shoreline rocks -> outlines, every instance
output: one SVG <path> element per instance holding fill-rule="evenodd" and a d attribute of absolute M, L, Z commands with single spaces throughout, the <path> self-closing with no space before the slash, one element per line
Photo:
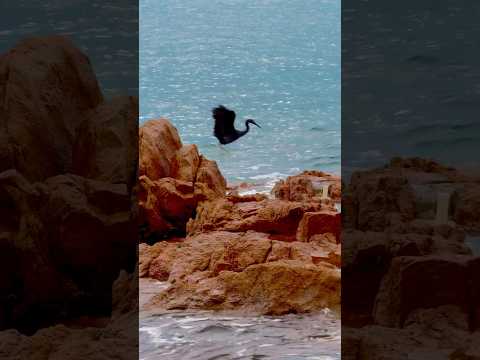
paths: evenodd
<path fill-rule="evenodd" d="M 173 236 L 185 236 L 188 219 L 195 217 L 195 210 L 200 202 L 225 196 L 226 188 L 226 183 L 215 162 L 211 161 L 200 155 L 195 145 L 183 145 L 177 131 L 168 120 L 164 119 L 146 121 L 139 129 L 139 157 L 139 178 L 138 201 L 140 216 L 140 223 L 143 227 L 142 240 L 148 239 L 150 243 Z"/>
<path fill-rule="evenodd" d="M 179 309 L 194 309 L 223 310 L 275 315 L 315 311 L 327 307 L 339 312 L 340 302 L 340 216 L 334 205 L 340 196 L 340 182 L 338 178 L 321 172 L 310 171 L 287 179 L 276 185 L 270 198 L 263 194 L 239 195 L 232 187 L 227 195 L 226 183 L 215 162 L 205 159 L 194 145 L 183 145 L 174 127 L 165 119 L 148 121 L 140 130 L 140 141 L 145 138 L 146 144 L 141 146 L 141 159 L 139 204 L 143 220 L 150 232 L 157 232 L 156 236 L 145 239 L 140 245 L 139 276 L 166 282 L 164 287 L 144 305 L 144 310 L 161 311 Z M 318 193 L 318 184 L 327 181 L 331 184 L 328 197 Z M 162 145 L 153 145 L 152 138 L 163 141 Z M 248 183 L 239 187 L 248 188 Z"/>
<path fill-rule="evenodd" d="M 25 39 L 0 57 L 0 219 L 0 270 L 4 275 L 0 277 L 0 329 L 15 328 L 24 333 L 31 334 L 40 328 L 63 322 L 71 322 L 73 318 L 85 316 L 109 317 L 112 310 L 112 285 L 121 270 L 134 271 L 136 260 L 136 226 L 132 203 L 136 201 L 133 189 L 137 176 L 138 100 L 127 96 L 106 101 L 102 94 L 89 59 L 64 36 Z"/>
<path fill-rule="evenodd" d="M 415 158 L 408 159 L 394 158 L 386 167 L 354 173 L 344 193 L 342 244 L 343 248 L 342 275 L 342 358 L 351 359 L 366 358 L 379 359 L 439 358 L 458 359 L 479 357 L 478 350 L 471 345 L 478 340 L 480 325 L 480 303 L 478 274 L 480 259 L 465 243 L 466 233 L 480 228 L 478 213 L 479 184 L 477 175 L 467 174 L 430 160 Z"/>

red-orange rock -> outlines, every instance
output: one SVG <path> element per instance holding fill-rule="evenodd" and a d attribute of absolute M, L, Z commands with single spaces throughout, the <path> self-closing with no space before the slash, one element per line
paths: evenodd
<path fill-rule="evenodd" d="M 196 145 L 185 145 L 179 149 L 176 153 L 171 165 L 170 176 L 176 179 L 189 182 L 194 183 L 196 180 L 198 169 L 200 165 L 200 156 Z"/>
<path fill-rule="evenodd" d="M 297 240 L 302 241 L 309 241 L 310 237 L 314 235 L 321 234 L 330 233 L 334 235 L 338 242 L 340 241 L 341 221 L 341 216 L 339 213 L 330 211 L 322 211 L 318 212 L 306 212 L 303 216 L 297 230 Z"/>
<path fill-rule="evenodd" d="M 149 270 L 151 266 L 152 261 L 160 255 L 164 249 L 168 246 L 167 242 L 162 241 L 158 242 L 151 246 L 145 243 L 139 244 L 139 263 L 138 267 L 139 273 L 139 277 L 147 277 L 149 274 Z"/>
<path fill-rule="evenodd" d="M 172 162 L 175 157 L 177 152 L 182 146 L 181 140 L 175 127 L 166 119 L 159 119 L 145 122 L 139 129 L 139 176 L 145 176 L 153 181 L 170 176 Z"/>
<path fill-rule="evenodd" d="M 253 230 L 271 234 L 273 239 L 276 235 L 289 237 L 294 240 L 298 225 L 305 212 L 310 211 L 316 211 L 321 209 L 321 205 L 314 203 L 300 203 L 278 200 L 270 200 L 243 202 L 234 203 L 226 199 L 222 198 L 211 202 L 205 202 L 200 204 L 197 209 L 197 215 L 195 219 L 190 220 L 186 227 L 189 234 L 196 234 L 208 231 L 217 230 L 224 230 L 236 232 L 241 232 L 249 230 Z"/>
<path fill-rule="evenodd" d="M 7 314 L 16 324 L 29 322 L 33 326 L 39 325 L 28 319 L 33 308 L 42 308 L 46 309 L 36 318 L 45 321 L 56 321 L 61 315 L 63 305 L 50 304 L 66 304 L 76 311 L 80 311 L 85 298 L 94 299 L 99 307 L 108 307 L 111 294 L 111 285 L 118 275 L 119 270 L 133 267 L 136 256 L 136 229 L 132 221 L 130 211 L 130 198 L 125 184 L 111 184 L 71 175 L 59 175 L 48 179 L 44 182 L 31 184 L 14 169 L 0 173 L 0 227 L 2 231 L 0 237 L 0 274 L 11 274 L 13 270 L 18 277 L 0 276 L 0 289 L 11 296 L 15 301 L 11 304 L 11 313 Z M 15 280 L 22 278 L 22 288 L 15 287 Z M 3 313 L 0 319 L 0 327 L 12 325 L 3 323 Z M 114 249 L 116 256 L 111 256 Z"/>
<path fill-rule="evenodd" d="M 140 221 L 146 229 L 147 236 L 153 235 L 163 237 L 169 236 L 175 233 L 184 234 L 187 221 L 194 216 L 196 207 L 199 202 L 210 200 L 225 196 L 226 188 L 226 181 L 220 172 L 216 163 L 207 159 L 198 153 L 196 145 L 182 145 L 176 129 L 165 119 L 147 121 L 140 129 L 140 158 L 139 197 Z"/>
<path fill-rule="evenodd" d="M 238 310 L 264 314 L 279 315 L 291 312 L 297 313 L 313 311 L 328 307 L 335 310 L 339 308 L 340 294 L 340 272 L 334 267 L 325 263 L 317 265 L 308 265 L 296 260 L 281 260 L 273 262 L 250 265 L 242 272 L 228 271 L 221 271 L 217 277 L 198 277 L 196 282 L 178 281 L 169 288 L 152 299 L 148 307 L 174 309 L 197 308 L 215 310 Z"/>
<path fill-rule="evenodd" d="M 346 218 L 349 219 L 349 224 L 355 221 L 355 228 L 365 231 L 383 231 L 391 225 L 398 218 L 404 222 L 412 221 L 415 217 L 415 196 L 412 188 L 407 178 L 397 169 L 379 169 L 376 170 L 354 173 L 351 179 L 351 183 L 349 187 L 349 200 L 350 206 L 343 209 L 346 213 Z"/>
<path fill-rule="evenodd" d="M 278 181 L 272 190 L 272 192 L 276 198 L 284 200 L 295 201 L 317 201 L 328 202 L 328 200 L 333 201 L 339 201 L 341 197 L 341 183 L 339 177 L 318 171 L 305 171 L 298 175 L 286 177 L 287 179 Z M 328 197 L 331 199 L 324 199 L 322 192 L 322 183 L 326 182 L 329 184 Z"/>
<path fill-rule="evenodd" d="M 0 142 L 0 172 L 14 167 L 30 181 L 40 181 L 46 178 L 70 171 L 72 164 L 72 149 L 76 127 L 85 119 L 85 113 L 95 108 L 104 100 L 88 58 L 81 52 L 66 38 L 57 36 L 42 38 L 32 38 L 22 41 L 14 48 L 0 58 Z"/>
<path fill-rule="evenodd" d="M 139 180 L 141 190 L 138 195 L 141 222 L 147 222 L 150 230 L 159 233 L 166 233 L 176 230 L 180 232 L 184 232 L 187 221 L 193 216 L 197 203 L 194 193 L 194 188 L 192 183 L 178 180 L 171 178 L 164 178 L 153 181 L 145 176 L 141 176 Z"/>
<path fill-rule="evenodd" d="M 215 161 L 208 160 L 204 156 L 200 156 L 200 163 L 196 175 L 195 180 L 195 184 L 197 196 L 201 193 L 202 199 L 212 200 L 220 197 L 224 197 L 226 193 L 226 181 L 219 169 Z"/>
<path fill-rule="evenodd" d="M 468 184 L 461 189 L 456 191 L 452 197 L 453 217 L 456 223 L 476 231 L 480 231 L 480 186 L 477 184 Z"/>
<path fill-rule="evenodd" d="M 480 285 L 475 274 L 472 270 L 478 270 L 480 266 L 473 264 L 480 264 L 479 260 L 470 256 L 450 256 L 398 257 L 394 259 L 388 273 L 382 282 L 376 301 L 374 311 L 374 318 L 376 323 L 384 326 L 403 327 L 407 318 L 414 310 L 435 308 L 442 305 L 454 305 L 466 314 L 473 314 L 474 310 L 480 308 L 480 297 L 478 297 Z M 474 298 L 472 292 L 473 288 L 477 292 Z"/>
<path fill-rule="evenodd" d="M 296 242 L 288 243 L 269 239 L 268 234 L 251 231 L 245 233 L 241 232 L 214 231 L 189 237 L 180 243 L 165 243 L 157 257 L 151 261 L 149 271 L 151 277 L 164 281 L 168 280 L 171 286 L 153 301 L 152 306 L 163 308 L 242 309 L 265 313 L 279 314 L 286 312 L 300 312 L 320 309 L 325 306 L 337 306 L 339 281 L 338 260 L 333 254 L 338 252 L 338 246 L 332 243 L 324 244 Z M 254 279 L 262 276 L 275 277 L 275 281 L 260 280 L 257 284 Z M 254 287 L 255 296 L 247 292 L 250 285 Z M 239 273 L 238 277 L 228 274 Z M 302 299 L 302 290 L 306 296 Z"/>
<path fill-rule="evenodd" d="M 138 148 L 138 100 L 132 97 L 124 97 L 116 98 L 100 105 L 86 115 L 86 119 L 81 123 L 76 132 L 76 138 L 73 148 L 73 173 L 88 178 L 115 183 L 126 183 L 130 189 L 137 182 Z"/>

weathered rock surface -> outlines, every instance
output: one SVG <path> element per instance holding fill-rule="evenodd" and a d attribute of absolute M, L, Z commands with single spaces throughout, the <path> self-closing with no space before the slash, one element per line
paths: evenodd
<path fill-rule="evenodd" d="M 0 330 L 14 328 L 26 334 L 38 333 L 32 337 L 26 337 L 15 331 L 1 331 L 0 358 L 39 359 L 66 358 L 77 351 L 76 342 L 84 344 L 99 335 L 96 330 L 76 333 L 62 326 L 36 331 L 41 328 L 61 323 L 82 327 L 105 320 L 84 320 L 109 317 L 112 312 L 112 285 L 122 268 L 133 272 L 136 259 L 137 228 L 132 209 L 133 185 L 136 181 L 138 101 L 132 98 L 121 98 L 105 103 L 88 58 L 65 38 L 57 36 L 24 40 L 0 58 L 0 194 Z M 79 358 L 89 358 L 86 345 L 79 345 L 84 347 Z M 110 338 L 121 329 L 113 324 Z M 117 293 L 127 289 L 121 285 Z"/>
<path fill-rule="evenodd" d="M 130 274 L 122 273 L 114 284 L 113 313 L 112 320 L 101 326 L 90 326 L 82 328 L 62 325 L 57 325 L 41 329 L 31 336 L 22 335 L 16 330 L 5 330 L 0 333 L 0 358 L 17 360 L 32 359 L 78 360 L 83 359 L 130 359 L 138 357 L 138 277 L 136 273 Z"/>
<path fill-rule="evenodd" d="M 85 118 L 85 114 L 99 106 L 103 99 L 97 80 L 87 57 L 76 48 L 65 37 L 54 36 L 43 38 L 33 38 L 24 40 L 0 58 L 0 143 L 0 172 L 14 167 L 30 181 L 40 181 L 49 177 L 71 171 L 72 163 L 72 149 L 75 139 L 76 128 Z"/>
<path fill-rule="evenodd" d="M 87 114 L 85 119 L 77 129 L 73 149 L 73 173 L 88 178 L 115 183 L 127 184 L 129 188 L 133 187 L 137 180 L 138 152 L 138 101 L 134 97 L 117 97 L 106 103 L 101 104 Z"/>
<path fill-rule="evenodd" d="M 139 192 L 138 196 L 140 215 L 140 222 L 144 224 L 146 235 L 156 238 L 165 238 L 169 236 L 185 234 L 187 221 L 195 216 L 195 212 L 198 204 L 203 201 L 224 197 L 226 192 L 226 183 L 215 162 L 211 161 L 200 155 L 195 145 L 187 145 L 183 146 L 176 130 L 167 119 L 147 121 L 140 129 L 140 145 Z"/>
<path fill-rule="evenodd" d="M 22 289 L 15 285 L 17 277 L 5 276 L 0 282 L 0 289 L 14 301 L 1 309 L 8 309 L 7 323 L 40 322 L 61 313 L 61 305 L 54 306 L 50 304 L 80 303 L 89 299 L 96 299 L 98 307 L 108 309 L 111 303 L 110 287 L 120 268 L 130 268 L 135 261 L 136 229 L 130 215 L 130 198 L 125 184 L 111 184 L 87 179 L 73 175 L 60 175 L 47 179 L 42 183 L 30 183 L 13 169 L 0 174 L 0 196 L 2 200 L 1 213 L 5 215 L 0 221 L 2 245 L 6 261 L 1 264 L 4 274 L 12 274 L 12 268 L 23 283 Z M 38 314 L 39 318 L 35 320 L 29 312 L 31 306 L 46 309 Z M 5 266 L 11 266 L 8 270 Z"/>
<path fill-rule="evenodd" d="M 411 159 L 394 159 L 384 168 L 354 173 L 343 197 L 342 210 L 344 214 L 342 236 L 342 358 L 351 359 L 434 359 L 479 359 L 478 346 L 471 345 L 479 339 L 480 313 L 480 287 L 476 275 L 480 270 L 479 259 L 465 243 L 465 231 L 478 229 L 478 178 L 429 160 L 415 158 Z M 444 203 L 446 220 L 438 216 L 439 199 L 441 194 L 452 194 L 450 206 Z"/>
<path fill-rule="evenodd" d="M 349 206 L 345 207 L 345 211 L 353 211 L 354 213 L 347 213 L 346 217 L 352 220 L 346 224 L 352 224 L 357 229 L 367 231 L 382 231 L 389 227 L 391 222 L 399 218 L 404 222 L 412 221 L 415 217 L 415 203 L 413 191 L 409 184 L 408 179 L 395 170 L 380 170 L 374 170 L 366 172 L 353 173 L 348 193 L 349 197 Z"/>
<path fill-rule="evenodd" d="M 139 129 L 139 176 L 145 176 L 153 181 L 170 176 L 171 166 L 172 162 L 176 155 L 176 153 L 182 146 L 180 138 L 176 129 L 168 120 L 164 119 L 146 121 Z"/>
<path fill-rule="evenodd" d="M 285 180 L 281 180 L 273 187 L 272 192 L 276 198 L 284 200 L 295 201 L 313 201 L 311 200 L 323 201 L 324 194 L 322 194 L 322 183 L 329 183 L 328 194 L 329 198 L 334 201 L 340 201 L 341 197 L 341 182 L 339 177 L 319 171 L 305 171 L 298 175 L 287 177 Z"/>
<path fill-rule="evenodd" d="M 480 184 L 476 183 L 469 183 L 459 189 L 453 194 L 452 198 L 453 218 L 456 223 L 476 232 L 480 231 Z"/>
<path fill-rule="evenodd" d="M 297 240 L 302 241 L 309 241 L 312 236 L 320 234 L 332 233 L 339 243 L 340 239 L 341 223 L 341 217 L 340 213 L 333 211 L 320 211 L 318 212 L 305 212 L 297 228 Z"/>
<path fill-rule="evenodd" d="M 201 203 L 198 207 L 196 217 L 188 222 L 187 227 L 188 234 L 196 234 L 216 230 L 223 230 L 235 232 L 242 232 L 250 230 L 267 233 L 273 238 L 291 241 L 295 240 L 297 228 L 305 213 L 319 211 L 323 207 L 318 203 L 306 203 L 267 199 L 258 201 L 240 201 L 230 198 L 222 198 L 214 201 Z"/>
<path fill-rule="evenodd" d="M 468 256 L 450 256 L 397 257 L 393 260 L 388 272 L 382 281 L 376 300 L 374 311 L 374 320 L 376 324 L 392 327 L 403 327 L 407 319 L 417 309 L 433 309 L 443 305 L 454 306 L 464 313 L 465 318 L 472 317 L 480 308 L 478 293 L 480 284 L 474 271 L 479 271 L 480 258 Z M 474 328 L 475 324 L 471 323 L 469 327 Z M 476 322 L 474 318 L 470 320 Z"/>
<path fill-rule="evenodd" d="M 329 246 L 321 246 L 315 243 L 285 242 L 269 239 L 268 234 L 251 231 L 245 233 L 222 231 L 215 231 L 189 237 L 182 243 L 165 243 L 161 248 L 157 245 L 154 247 L 142 246 L 142 253 L 149 254 L 158 251 L 156 258 L 150 261 L 148 276 L 164 281 L 168 281 L 171 285 L 167 290 L 154 298 L 149 306 L 155 308 L 194 308 L 222 310 L 241 310 L 272 314 L 312 311 L 325 307 L 337 308 L 339 304 L 340 275 L 338 267 L 339 247 L 331 242 Z M 151 256 L 140 253 L 141 258 Z"/>
<path fill-rule="evenodd" d="M 150 301 L 147 307 L 153 309 L 193 308 L 217 310 L 237 310 L 268 314 L 315 311 L 325 307 L 339 308 L 340 267 L 341 249 L 339 244 L 340 216 L 335 210 L 333 199 L 322 199 L 314 190 L 313 182 L 327 179 L 335 185 L 339 180 L 324 173 L 305 172 L 297 182 L 305 186 L 283 199 L 271 199 L 259 194 L 241 196 L 236 193 L 226 194 L 226 183 L 215 162 L 205 159 L 194 145 L 182 145 L 174 128 L 165 120 L 148 122 L 146 127 L 141 129 L 141 135 L 148 139 L 145 155 L 141 155 L 140 185 L 139 198 L 140 213 L 150 229 L 164 235 L 165 241 L 150 246 L 142 243 L 140 250 L 140 276 L 167 282 L 168 286 Z M 154 137 L 165 140 L 162 148 L 154 148 Z M 182 241 L 172 241 L 172 236 L 188 236 Z M 169 154 L 158 155 L 158 150 Z M 147 135 L 151 130 L 156 136 Z"/>

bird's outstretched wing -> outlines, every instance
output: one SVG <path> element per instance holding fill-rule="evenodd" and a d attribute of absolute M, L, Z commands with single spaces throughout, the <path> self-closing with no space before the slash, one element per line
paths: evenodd
<path fill-rule="evenodd" d="M 228 136 L 232 134 L 235 131 L 234 126 L 234 122 L 236 115 L 234 111 L 228 109 L 222 105 L 220 105 L 212 110 L 212 114 L 215 121 L 214 130 L 214 135 L 218 138 Z"/>

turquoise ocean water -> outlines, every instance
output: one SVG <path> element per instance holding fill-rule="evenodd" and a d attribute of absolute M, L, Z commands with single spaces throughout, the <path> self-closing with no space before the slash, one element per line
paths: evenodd
<path fill-rule="evenodd" d="M 245 181 L 267 183 L 305 169 L 317 169 L 340 174 L 340 0 L 326 0 L 283 1 L 278 0 L 140 0 L 140 122 L 159 117 L 168 117 L 178 129 L 184 143 L 195 143 L 207 157 L 216 161 L 229 182 Z M 211 108 L 221 103 L 237 112 L 236 127 L 243 130 L 246 117 L 256 119 L 263 129 L 254 128 L 246 136 L 222 150 L 212 132 Z"/>

